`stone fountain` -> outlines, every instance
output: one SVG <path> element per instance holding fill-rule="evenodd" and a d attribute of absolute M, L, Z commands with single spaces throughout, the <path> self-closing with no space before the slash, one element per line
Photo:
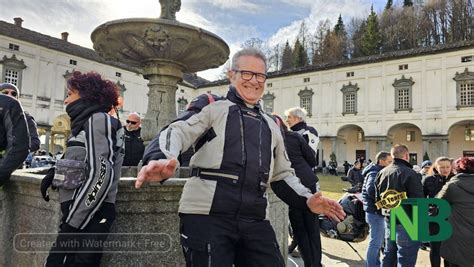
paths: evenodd
<path fill-rule="evenodd" d="M 183 79 L 183 72 L 191 73 L 221 66 L 229 57 L 229 47 L 221 38 L 212 33 L 197 27 L 179 22 L 175 19 L 175 13 L 180 10 L 181 0 L 160 0 L 161 8 L 160 18 L 140 18 L 124 19 L 107 22 L 99 26 L 92 32 L 91 37 L 95 50 L 104 58 L 122 62 L 136 68 L 149 81 L 148 106 L 147 112 L 143 121 L 142 138 L 146 141 L 150 141 L 158 132 L 164 126 L 171 122 L 176 116 L 176 96 L 177 82 Z"/>

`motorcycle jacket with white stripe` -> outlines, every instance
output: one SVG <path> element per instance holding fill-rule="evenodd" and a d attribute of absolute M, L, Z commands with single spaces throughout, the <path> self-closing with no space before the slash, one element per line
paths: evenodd
<path fill-rule="evenodd" d="M 301 184 L 299 179 L 295 175 L 285 150 L 285 146 L 279 128 L 270 116 L 264 113 L 258 104 L 254 106 L 246 105 L 238 94 L 235 88 L 231 87 L 225 100 L 216 101 L 204 107 L 202 111 L 186 119 L 173 122 L 159 134 L 159 146 L 161 153 L 152 159 L 165 158 L 169 159 L 178 157 L 181 152 L 185 151 L 199 139 L 199 146 L 190 161 L 191 177 L 185 184 L 180 202 L 179 212 L 186 214 L 200 214 L 220 216 L 252 220 L 259 220 L 268 219 L 266 211 L 268 203 L 266 190 L 269 184 L 278 196 L 287 203 L 298 208 L 307 209 L 306 200 L 311 196 L 311 192 Z M 207 136 L 206 141 L 202 142 L 201 136 Z"/>
<path fill-rule="evenodd" d="M 59 195 L 61 205 L 69 205 L 69 212 L 65 222 L 71 226 L 80 229 L 84 229 L 90 220 L 100 208 L 103 203 L 115 203 L 119 180 L 121 173 L 121 168 L 124 156 L 123 141 L 123 137 L 124 131 L 119 120 L 103 112 L 99 112 L 93 114 L 84 124 L 83 128 L 76 136 L 72 136 L 68 139 L 64 159 L 85 161 L 87 165 L 86 175 L 86 179 L 80 188 L 73 190 L 60 189 Z"/>

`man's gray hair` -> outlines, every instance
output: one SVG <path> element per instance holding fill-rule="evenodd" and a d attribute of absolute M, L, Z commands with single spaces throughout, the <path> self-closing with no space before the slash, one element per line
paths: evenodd
<path fill-rule="evenodd" d="M 390 152 L 384 151 L 380 151 L 382 152 L 377 153 L 376 158 L 376 163 L 378 164 L 380 161 L 388 159 L 386 158 L 390 156 L 391 156 Z"/>
<path fill-rule="evenodd" d="M 295 117 L 299 118 L 303 121 L 305 121 L 307 115 L 307 111 L 303 108 L 299 107 L 294 107 L 289 109 L 284 112 L 285 116 L 287 116 L 291 115 Z"/>
<path fill-rule="evenodd" d="M 244 48 L 233 55 L 232 59 L 231 70 L 237 70 L 239 69 L 238 65 L 238 61 L 240 57 L 245 56 L 252 56 L 261 59 L 265 64 L 265 68 L 267 68 L 267 60 L 265 55 L 259 50 L 255 48 Z"/>

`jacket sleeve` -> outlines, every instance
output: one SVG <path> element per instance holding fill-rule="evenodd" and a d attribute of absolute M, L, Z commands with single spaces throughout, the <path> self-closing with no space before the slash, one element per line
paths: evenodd
<path fill-rule="evenodd" d="M 37 128 L 37 124 L 33 117 L 28 113 L 25 112 L 25 117 L 26 117 L 29 134 L 30 142 L 30 148 L 29 146 L 30 152 L 34 152 L 40 149 L 41 142 L 39 138 Z"/>
<path fill-rule="evenodd" d="M 317 165 L 316 158 L 316 154 L 314 150 L 306 143 L 304 138 L 302 136 L 298 135 L 298 138 L 300 145 L 301 150 L 304 158 L 311 168 L 313 168 Z"/>
<path fill-rule="evenodd" d="M 160 132 L 156 139 L 154 150 L 156 154 L 160 157 L 168 159 L 175 158 L 177 159 L 180 154 L 185 151 L 203 134 L 212 126 L 212 113 L 216 113 L 213 105 L 208 105 L 201 110 L 201 112 L 193 114 L 187 118 L 181 120 L 179 119 L 173 122 L 167 127 Z M 151 158 L 147 161 L 153 159 L 155 158 Z"/>
<path fill-rule="evenodd" d="M 287 204 L 296 208 L 309 210 L 306 203 L 307 199 L 311 197 L 312 195 L 311 191 L 302 184 L 299 178 L 295 176 L 294 170 L 291 168 L 291 164 L 287 154 L 281 133 L 274 122 L 270 120 L 269 124 L 275 124 L 269 127 L 274 127 L 273 134 L 273 138 L 275 138 L 276 146 L 274 150 L 274 159 L 273 174 L 270 180 L 271 188 L 278 197 Z"/>
<path fill-rule="evenodd" d="M 87 121 L 84 127 L 86 138 L 86 149 L 87 153 L 86 158 L 88 169 L 86 173 L 87 177 L 85 181 L 79 189 L 75 193 L 76 197 L 67 217 L 66 223 L 75 228 L 82 229 L 86 227 L 90 220 L 101 206 L 107 195 L 112 185 L 115 176 L 113 166 L 114 149 L 116 141 L 114 137 L 116 133 L 117 129 L 112 128 L 111 117 L 104 113 L 96 113 Z"/>
<path fill-rule="evenodd" d="M 451 203 L 452 203 L 453 199 L 452 193 L 454 184 L 449 182 L 445 184 L 440 191 L 436 196 L 436 198 L 440 198 L 446 200 Z"/>
<path fill-rule="evenodd" d="M 142 165 L 146 165 L 152 160 L 166 159 L 166 158 L 165 154 L 161 151 L 160 146 L 159 140 L 161 132 L 165 130 L 170 126 L 168 124 L 160 133 L 153 138 L 151 142 L 147 145 L 143 154 L 142 163 Z M 197 113 L 193 111 L 187 111 L 181 115 L 174 121 L 172 123 L 179 121 L 183 121 L 188 119 L 193 115 Z"/>
<path fill-rule="evenodd" d="M 2 121 L 3 126 L 6 131 L 7 145 L 4 152 L 3 157 L 0 161 L 0 185 L 1 185 L 7 180 L 8 180 L 12 172 L 27 158 L 29 143 L 28 131 L 24 114 L 21 106 L 16 100 L 12 100 L 9 106 L 3 107 L 4 109 Z"/>
<path fill-rule="evenodd" d="M 376 199 L 375 182 L 377 174 L 377 172 L 373 171 L 367 174 L 365 183 L 367 194 L 370 198 L 375 200 Z"/>
<path fill-rule="evenodd" d="M 435 197 L 435 196 L 437 192 L 434 192 L 434 178 L 436 177 L 431 176 L 427 176 L 422 179 L 423 192 L 426 198 L 427 197 L 431 198 Z"/>
<path fill-rule="evenodd" d="M 353 170 L 354 169 L 350 168 L 347 173 L 346 175 L 348 179 L 352 181 L 353 180 L 354 172 L 353 174 Z"/>

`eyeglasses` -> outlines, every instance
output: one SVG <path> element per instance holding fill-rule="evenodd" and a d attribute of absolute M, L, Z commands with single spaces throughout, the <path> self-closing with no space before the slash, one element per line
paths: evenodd
<path fill-rule="evenodd" d="M 255 75 L 257 82 L 258 82 L 262 83 L 266 81 L 267 77 L 267 75 L 266 74 L 251 72 L 253 71 L 239 70 L 232 70 L 236 72 L 240 72 L 242 80 L 250 81 Z"/>
<path fill-rule="evenodd" d="M 136 125 L 138 122 L 127 120 L 126 119 L 126 123 L 129 124 Z"/>
<path fill-rule="evenodd" d="M 1 91 L 1 93 L 7 95 L 9 94 L 14 97 L 18 97 L 16 96 L 18 95 L 16 91 L 12 90 L 5 89 Z"/>

